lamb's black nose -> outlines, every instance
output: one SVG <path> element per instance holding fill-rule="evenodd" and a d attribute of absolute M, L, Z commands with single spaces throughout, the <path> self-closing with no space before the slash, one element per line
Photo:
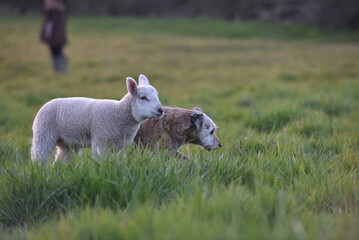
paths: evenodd
<path fill-rule="evenodd" d="M 223 146 L 221 145 L 223 144 L 219 143 L 219 147 Z"/>
<path fill-rule="evenodd" d="M 161 116 L 163 113 L 163 109 L 162 108 L 158 108 L 157 110 L 159 114 L 160 112 Z"/>

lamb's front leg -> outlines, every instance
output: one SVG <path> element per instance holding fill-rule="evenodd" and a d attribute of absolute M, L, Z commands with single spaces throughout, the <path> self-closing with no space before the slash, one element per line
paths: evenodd
<path fill-rule="evenodd" d="M 176 152 L 176 156 L 175 154 L 176 158 L 179 158 L 184 160 L 188 160 L 191 158 L 187 155 L 179 152 Z"/>
<path fill-rule="evenodd" d="M 176 149 L 169 149 L 169 151 L 168 151 L 170 155 L 171 155 L 178 159 L 188 160 L 190 159 L 188 155 L 178 152 L 178 150 Z"/>
<path fill-rule="evenodd" d="M 101 158 L 103 158 L 105 154 L 105 146 L 104 142 L 98 139 L 94 139 L 92 142 L 91 147 L 92 154 L 92 158 L 97 161 L 101 160 Z"/>

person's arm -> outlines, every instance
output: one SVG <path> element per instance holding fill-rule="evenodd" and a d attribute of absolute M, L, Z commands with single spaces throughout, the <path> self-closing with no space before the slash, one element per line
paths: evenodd
<path fill-rule="evenodd" d="M 47 10 L 46 13 L 46 17 L 44 25 L 43 34 L 43 38 L 46 40 L 50 40 L 52 38 L 54 29 L 55 13 L 53 10 Z"/>
<path fill-rule="evenodd" d="M 52 34 L 53 28 L 53 23 L 52 21 L 48 21 L 45 23 L 45 27 L 44 34 L 45 39 L 50 39 Z"/>

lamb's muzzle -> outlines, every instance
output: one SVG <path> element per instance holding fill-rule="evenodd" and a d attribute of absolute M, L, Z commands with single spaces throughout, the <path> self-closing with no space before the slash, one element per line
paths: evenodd
<path fill-rule="evenodd" d="M 159 106 L 156 111 L 157 112 L 153 112 L 153 114 L 157 117 L 161 117 L 163 113 L 163 109 L 161 105 L 161 107 Z"/>

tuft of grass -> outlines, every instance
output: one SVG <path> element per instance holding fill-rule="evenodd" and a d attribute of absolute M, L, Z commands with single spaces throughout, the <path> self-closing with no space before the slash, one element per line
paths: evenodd
<path fill-rule="evenodd" d="M 298 79 L 297 75 L 293 74 L 294 73 L 285 72 L 279 75 L 279 79 L 283 81 L 292 82 L 297 81 Z"/>
<path fill-rule="evenodd" d="M 306 121 L 308 122 L 299 121 L 292 127 L 293 131 L 303 135 L 307 137 L 316 136 L 316 137 L 321 136 L 328 136 L 330 133 L 330 126 L 327 126 L 321 122 L 314 122 Z"/>
<path fill-rule="evenodd" d="M 350 113 L 352 109 L 350 102 L 343 99 L 343 100 L 334 99 L 333 97 L 329 97 L 328 99 L 312 98 L 304 100 L 303 106 L 310 109 L 317 110 L 321 111 L 325 113 L 329 116 L 333 116 L 335 117 L 339 116 L 343 114 L 350 114 Z"/>
<path fill-rule="evenodd" d="M 247 120 L 246 125 L 247 126 L 257 130 L 257 131 L 262 132 L 270 133 L 273 132 L 280 130 L 286 126 L 293 120 L 298 117 L 298 112 L 297 112 L 292 109 L 282 109 L 278 110 L 273 110 L 270 112 L 264 115 L 264 114 L 254 118 L 254 119 Z"/>

